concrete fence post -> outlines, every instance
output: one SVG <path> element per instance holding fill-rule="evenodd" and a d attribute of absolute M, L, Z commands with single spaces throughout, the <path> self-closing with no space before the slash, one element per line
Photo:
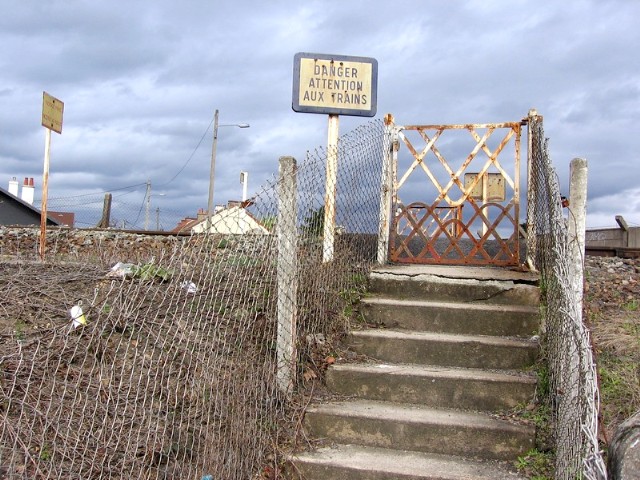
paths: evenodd
<path fill-rule="evenodd" d="M 392 212 L 393 168 L 398 141 L 392 115 L 388 114 L 385 118 L 385 140 L 384 144 L 385 148 L 383 159 L 381 181 L 380 202 L 377 258 L 377 263 L 382 265 L 387 263 L 388 259 L 390 232 L 390 228 L 392 220 Z"/>
<path fill-rule="evenodd" d="M 571 161 L 570 168 L 570 189 L 568 227 L 568 231 L 570 246 L 570 259 L 572 286 L 578 307 L 578 311 L 582 313 L 583 285 L 584 276 L 583 274 L 585 251 L 586 212 L 587 194 L 587 175 L 588 171 L 587 160 L 580 158 L 575 158 Z"/>
<path fill-rule="evenodd" d="M 297 161 L 292 157 L 280 157 L 279 164 L 277 235 L 277 316 L 278 323 L 277 330 L 277 382 L 279 390 L 287 395 L 291 392 L 295 379 L 296 354 L 296 325 L 298 280 L 297 269 Z"/>
<path fill-rule="evenodd" d="M 541 186 L 538 177 L 542 152 L 540 150 L 545 140 L 539 136 L 542 132 L 542 118 L 535 109 L 530 109 L 528 113 L 527 122 L 528 126 L 527 183 L 527 203 L 526 226 L 527 264 L 531 270 L 535 270 L 539 267 L 537 255 L 538 229 L 536 222 L 536 216 L 539 210 L 538 203 L 541 202 L 540 195 Z"/>

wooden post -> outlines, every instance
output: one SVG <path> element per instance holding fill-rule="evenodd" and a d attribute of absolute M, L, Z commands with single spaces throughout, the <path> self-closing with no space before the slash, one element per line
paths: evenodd
<path fill-rule="evenodd" d="M 280 157 L 279 163 L 277 238 L 278 245 L 277 262 L 277 315 L 278 319 L 277 336 L 277 383 L 280 390 L 286 394 L 291 394 L 295 378 L 297 354 L 296 349 L 297 283 L 297 171 L 296 160 L 292 157 Z"/>
<path fill-rule="evenodd" d="M 108 228 L 110 223 L 110 215 L 112 199 L 112 194 L 106 192 L 103 205 L 103 211 L 101 219 L 97 226 L 99 228 Z"/>
<path fill-rule="evenodd" d="M 40 241 L 39 248 L 41 261 L 45 261 L 46 241 L 47 209 L 48 185 L 48 181 L 50 165 L 51 130 L 49 128 L 45 128 L 46 133 L 45 142 L 44 165 L 43 174 L 42 189 L 41 212 L 41 218 Z"/>
<path fill-rule="evenodd" d="M 338 163 L 339 115 L 330 114 L 328 124 L 328 140 L 327 155 L 326 178 L 325 200 L 323 234 L 323 262 L 329 262 L 333 260 L 334 252 L 334 243 L 336 212 L 337 175 Z"/>

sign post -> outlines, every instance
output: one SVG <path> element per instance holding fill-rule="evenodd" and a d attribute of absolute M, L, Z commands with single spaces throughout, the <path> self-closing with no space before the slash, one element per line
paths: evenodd
<path fill-rule="evenodd" d="M 52 130 L 61 135 L 62 130 L 64 103 L 43 91 L 42 122 L 42 126 L 46 128 L 43 178 L 42 183 L 41 225 L 40 240 L 40 257 L 43 262 L 45 258 L 46 240 L 47 206 L 50 155 L 51 133 Z"/>
<path fill-rule="evenodd" d="M 339 115 L 373 117 L 377 112 L 377 60 L 371 58 L 305 53 L 297 53 L 294 58 L 293 97 L 292 107 L 295 112 L 329 114 L 328 127 L 327 158 L 323 233 L 323 263 L 333 260 L 336 211 L 335 205 L 337 190 Z"/>

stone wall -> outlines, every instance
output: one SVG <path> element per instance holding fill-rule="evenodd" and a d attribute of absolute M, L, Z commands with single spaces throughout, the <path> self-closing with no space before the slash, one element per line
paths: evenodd
<path fill-rule="evenodd" d="M 53 258 L 65 260 L 86 260 L 99 261 L 105 264 L 120 262 L 140 263 L 149 261 L 153 258 L 157 259 L 173 253 L 181 244 L 187 236 L 174 235 L 150 235 L 110 229 L 72 229 L 60 227 L 47 229 L 46 258 Z M 0 226 L 0 255 L 4 257 L 39 258 L 40 228 L 15 226 L 14 227 Z"/>

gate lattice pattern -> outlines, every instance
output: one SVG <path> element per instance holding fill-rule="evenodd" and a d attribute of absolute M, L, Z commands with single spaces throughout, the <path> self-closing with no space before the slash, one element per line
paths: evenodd
<path fill-rule="evenodd" d="M 492 265 L 520 265 L 519 202 L 520 139 L 523 122 L 487 124 L 396 126 L 392 129 L 398 141 L 394 142 L 394 202 L 395 209 L 390 246 L 390 261 L 406 263 L 431 263 Z M 463 158 L 459 150 L 463 143 L 456 132 L 467 131 L 474 143 L 472 149 L 457 166 L 447 157 Z M 398 180 L 400 144 L 404 144 L 411 155 L 410 164 Z M 406 204 L 401 199 L 405 192 L 417 198 Z M 424 190 L 424 178 L 417 181 L 418 171 L 426 174 L 428 187 Z M 453 147 L 453 151 L 445 153 L 444 149 Z"/>

